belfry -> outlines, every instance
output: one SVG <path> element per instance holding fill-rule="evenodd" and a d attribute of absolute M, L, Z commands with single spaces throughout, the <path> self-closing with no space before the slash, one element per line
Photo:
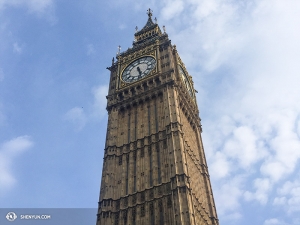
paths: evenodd
<path fill-rule="evenodd" d="M 108 68 L 110 72 L 110 81 L 107 102 L 108 120 L 99 203 L 97 218 L 97 225 L 219 225 L 201 136 L 201 125 L 192 78 L 189 74 L 177 51 L 176 46 L 171 44 L 165 29 L 161 30 L 156 21 L 152 19 L 152 12 L 149 8 L 147 24 L 140 30 L 136 27 L 135 39 L 132 47 L 123 52 L 118 52 L 117 57 Z"/>

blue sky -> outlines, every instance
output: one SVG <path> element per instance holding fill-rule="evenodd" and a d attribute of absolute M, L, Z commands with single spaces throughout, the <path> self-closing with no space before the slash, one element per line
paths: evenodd
<path fill-rule="evenodd" d="M 99 195 L 103 152 L 107 118 L 105 107 L 109 73 L 106 68 L 116 54 L 118 45 L 122 45 L 122 52 L 131 46 L 136 25 L 141 29 L 147 21 L 146 10 L 150 7 L 160 26 L 165 25 L 170 38 L 176 46 L 189 72 L 193 76 L 203 127 L 203 138 L 220 224 L 225 225 L 300 225 L 300 164 L 300 62 L 300 2 L 296 0 L 155 0 L 148 1 L 114 0 L 107 2 L 94 1 L 32 0 L 0 0 L 0 208 L 96 208 Z"/>

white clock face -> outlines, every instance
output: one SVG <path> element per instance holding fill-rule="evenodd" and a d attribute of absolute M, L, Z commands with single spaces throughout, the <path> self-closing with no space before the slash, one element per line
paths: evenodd
<path fill-rule="evenodd" d="M 188 91 L 189 95 L 193 98 L 194 98 L 193 92 L 189 81 L 182 67 L 179 65 L 178 68 L 179 68 L 179 72 L 183 81 L 183 84 L 184 82 L 186 88 Z"/>
<path fill-rule="evenodd" d="M 152 57 L 148 56 L 137 59 L 126 67 L 122 74 L 122 80 L 128 83 L 134 82 L 148 75 L 154 68 L 156 64 L 156 60 Z"/>

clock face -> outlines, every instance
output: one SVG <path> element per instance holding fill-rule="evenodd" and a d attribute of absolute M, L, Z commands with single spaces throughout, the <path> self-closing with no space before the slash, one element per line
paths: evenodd
<path fill-rule="evenodd" d="M 182 67 L 179 64 L 178 69 L 179 67 L 179 72 L 181 76 L 181 80 L 182 79 L 185 86 L 189 94 L 193 99 L 194 97 L 194 96 L 192 88 L 188 79 Z"/>
<path fill-rule="evenodd" d="M 152 57 L 148 56 L 137 59 L 126 67 L 122 74 L 122 80 L 128 83 L 134 82 L 148 75 L 154 68 L 156 64 L 156 60 Z"/>

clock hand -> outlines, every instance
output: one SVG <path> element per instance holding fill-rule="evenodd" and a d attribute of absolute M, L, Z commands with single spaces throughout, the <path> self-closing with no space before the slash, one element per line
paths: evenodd
<path fill-rule="evenodd" d="M 139 76 L 140 74 L 141 76 L 142 72 L 138 66 L 137 68 L 138 73 L 139 71 Z"/>

